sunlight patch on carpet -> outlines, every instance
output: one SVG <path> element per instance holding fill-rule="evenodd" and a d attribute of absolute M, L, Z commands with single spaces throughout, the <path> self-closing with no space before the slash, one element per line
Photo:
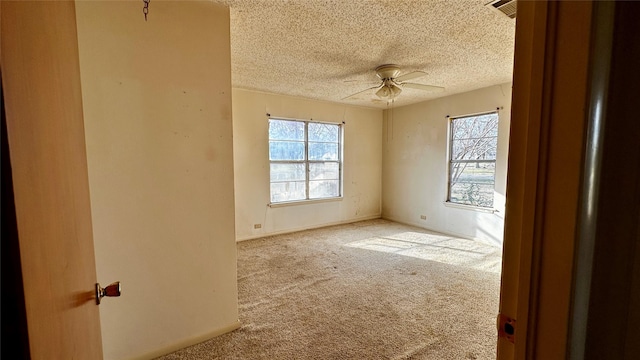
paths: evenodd
<path fill-rule="evenodd" d="M 413 232 L 404 232 L 383 237 L 373 237 L 348 243 L 345 246 L 406 256 L 458 266 L 496 273 L 501 272 L 501 264 L 500 249 L 480 242 L 441 235 Z"/>

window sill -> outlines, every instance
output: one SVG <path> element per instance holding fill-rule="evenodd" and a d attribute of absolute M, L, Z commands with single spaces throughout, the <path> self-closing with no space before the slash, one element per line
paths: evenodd
<path fill-rule="evenodd" d="M 291 201 L 285 202 L 269 203 L 268 206 L 272 208 L 284 207 L 288 206 L 307 205 L 321 203 L 329 202 L 342 201 L 344 197 L 340 196 L 342 197 L 337 197 L 318 199 L 307 200 Z"/>
<path fill-rule="evenodd" d="M 490 213 L 492 214 L 498 212 L 498 210 L 493 208 L 484 208 L 476 206 L 470 205 L 461 204 L 453 203 L 445 200 L 444 205 L 448 207 L 449 207 L 462 209 L 475 211 L 479 212 Z"/>

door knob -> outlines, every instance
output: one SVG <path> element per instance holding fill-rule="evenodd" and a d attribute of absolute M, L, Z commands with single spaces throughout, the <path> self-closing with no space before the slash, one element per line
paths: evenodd
<path fill-rule="evenodd" d="M 96 302 L 98 306 L 101 302 L 101 299 L 106 296 L 109 297 L 119 297 L 121 294 L 121 286 L 119 281 L 107 285 L 104 289 L 101 287 L 99 283 L 95 283 L 96 298 Z"/>

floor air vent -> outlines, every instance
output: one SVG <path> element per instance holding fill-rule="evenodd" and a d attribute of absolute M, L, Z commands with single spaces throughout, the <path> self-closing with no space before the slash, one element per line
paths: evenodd
<path fill-rule="evenodd" d="M 502 13 L 511 18 L 514 19 L 516 18 L 516 14 L 517 6 L 516 0 L 495 0 L 485 5 L 497 10 Z"/>

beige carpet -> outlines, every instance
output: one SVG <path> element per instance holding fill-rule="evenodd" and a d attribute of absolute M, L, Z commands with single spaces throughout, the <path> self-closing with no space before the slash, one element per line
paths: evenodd
<path fill-rule="evenodd" d="M 496 334 L 495 321 L 498 310 L 501 249 L 479 242 L 455 238 L 380 219 L 246 241 L 238 244 L 238 279 L 241 329 L 160 358 L 167 359 L 495 359 Z"/>

